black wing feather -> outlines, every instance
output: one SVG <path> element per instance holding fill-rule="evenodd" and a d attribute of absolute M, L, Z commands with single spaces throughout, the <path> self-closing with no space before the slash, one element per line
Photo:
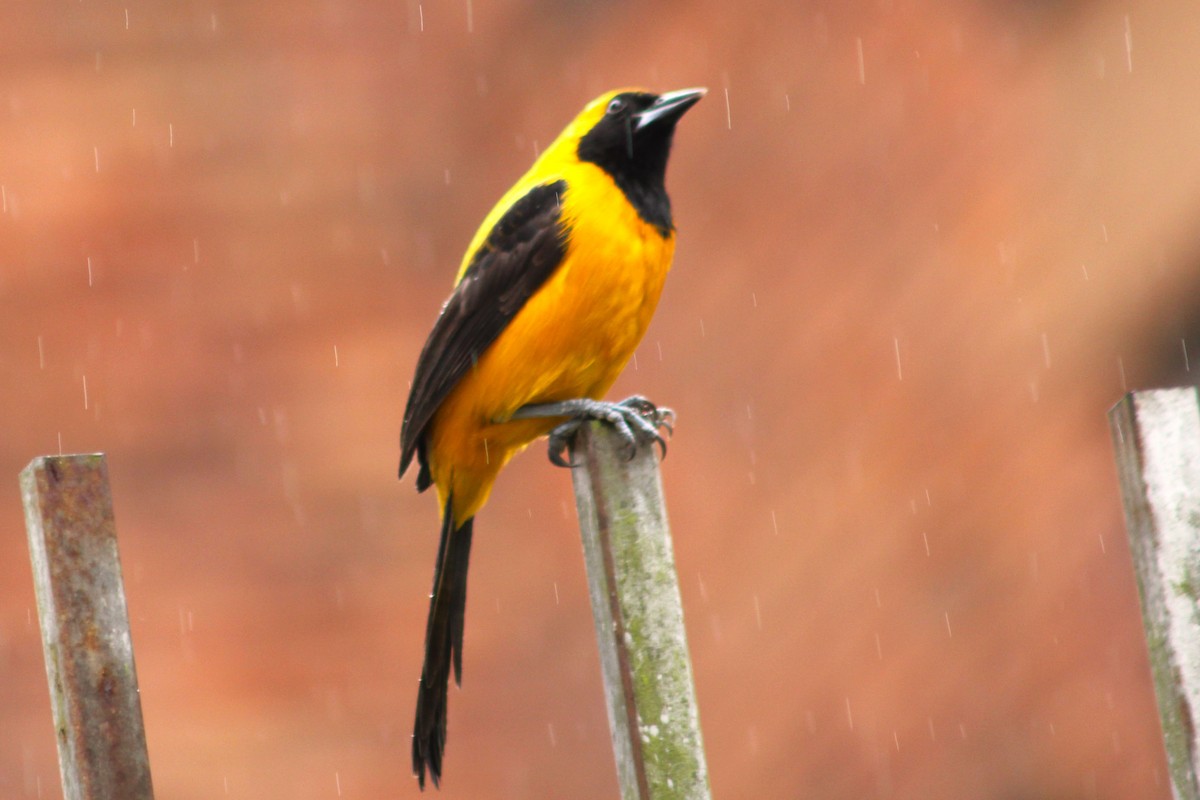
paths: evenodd
<path fill-rule="evenodd" d="M 444 306 L 419 356 L 405 412 L 401 438 L 401 477 L 416 454 L 421 466 L 417 484 L 421 492 L 431 484 L 424 444 L 425 431 L 437 408 L 530 298 L 560 265 L 566 252 L 567 231 L 561 219 L 561 199 L 567 188 L 566 182 L 562 180 L 535 187 L 515 202 L 497 223 L 473 257 L 463 277 Z"/>

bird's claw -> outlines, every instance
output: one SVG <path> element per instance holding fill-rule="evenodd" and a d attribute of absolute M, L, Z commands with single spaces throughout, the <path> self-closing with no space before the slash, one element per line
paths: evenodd
<path fill-rule="evenodd" d="M 665 458 L 667 449 L 666 440 L 658 431 L 660 427 L 666 429 L 668 437 L 673 433 L 674 411 L 666 407 L 659 407 L 645 397 L 634 395 L 613 405 L 615 409 L 620 409 L 620 422 L 614 425 L 627 443 L 627 453 L 626 460 L 632 460 L 640 444 L 653 442 L 661 447 L 661 457 Z"/>
<path fill-rule="evenodd" d="M 583 422 L 582 418 L 573 418 L 553 428 L 548 435 L 549 444 L 548 453 L 549 460 L 556 466 L 567 468 L 572 468 L 578 465 L 567 459 L 563 459 L 564 454 L 569 452 L 571 442 Z"/>
<path fill-rule="evenodd" d="M 669 437 L 673 432 L 676 415 L 671 409 L 657 406 L 646 398 L 639 396 L 633 396 L 616 403 L 593 401 L 565 422 L 552 429 L 549 435 L 549 459 L 555 465 L 568 468 L 578 466 L 562 456 L 569 451 L 573 438 L 584 421 L 594 419 L 604 422 L 612 426 L 625 444 L 625 460 L 632 460 L 641 444 L 651 442 L 656 443 L 661 449 L 662 458 L 666 456 L 667 446 L 665 438 L 659 433 L 659 428 L 665 429 Z"/>

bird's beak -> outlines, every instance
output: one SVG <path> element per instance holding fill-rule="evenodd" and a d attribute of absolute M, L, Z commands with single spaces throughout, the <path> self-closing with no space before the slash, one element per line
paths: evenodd
<path fill-rule="evenodd" d="M 671 92 L 660 95 L 656 101 L 648 108 L 634 115 L 635 122 L 634 131 L 640 131 L 649 126 L 664 123 L 674 124 L 683 114 L 706 94 L 707 89 L 702 87 Z"/>

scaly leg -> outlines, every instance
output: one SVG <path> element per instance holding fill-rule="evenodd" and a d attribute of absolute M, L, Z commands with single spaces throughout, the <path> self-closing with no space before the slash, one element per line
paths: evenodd
<path fill-rule="evenodd" d="M 549 434 L 549 458 L 556 466 L 567 467 L 576 466 L 563 458 L 575 433 L 585 421 L 598 420 L 612 425 L 627 446 L 629 459 L 633 458 L 639 444 L 653 442 L 661 446 L 663 458 L 666 454 L 666 441 L 658 431 L 660 427 L 672 434 L 675 415 L 671 409 L 657 406 L 645 398 L 635 395 L 619 402 L 602 401 L 583 398 L 551 403 L 524 405 L 512 415 L 511 419 L 531 419 L 566 416 L 568 420 L 552 429 Z"/>

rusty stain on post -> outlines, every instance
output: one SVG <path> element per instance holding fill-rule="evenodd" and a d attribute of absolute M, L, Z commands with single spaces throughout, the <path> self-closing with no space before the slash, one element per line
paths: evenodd
<path fill-rule="evenodd" d="M 115 525 L 104 454 L 37 457 L 22 472 L 20 478 L 65 800 L 151 800 L 153 796 L 127 611 L 118 555 Z"/>
<path fill-rule="evenodd" d="M 612 429 L 594 423 L 579 430 L 572 451 L 572 461 L 581 464 L 572 471 L 620 790 L 623 800 L 662 800 L 666 798 L 710 798 L 710 792 L 670 532 L 667 521 L 656 447 L 641 447 L 631 461 L 625 458 L 625 445 Z"/>

